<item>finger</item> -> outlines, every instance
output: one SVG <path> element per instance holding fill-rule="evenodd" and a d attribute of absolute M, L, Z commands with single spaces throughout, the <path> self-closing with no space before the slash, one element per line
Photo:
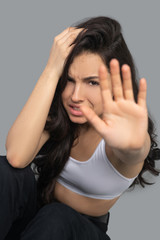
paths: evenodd
<path fill-rule="evenodd" d="M 116 59 L 112 59 L 114 60 L 111 60 L 110 65 L 111 78 L 112 82 L 112 89 L 115 101 L 119 100 L 123 98 L 123 93 L 121 80 L 120 71 L 119 63 Z"/>
<path fill-rule="evenodd" d="M 72 50 L 74 48 L 75 44 L 71 44 L 71 45 L 67 47 L 65 53 L 66 51 L 66 58 Z"/>
<path fill-rule="evenodd" d="M 69 27 L 67 28 L 60 33 L 60 34 L 55 37 L 58 41 L 59 40 L 62 38 L 63 38 L 63 36 L 67 35 L 65 34 L 69 32 Z"/>
<path fill-rule="evenodd" d="M 130 68 L 129 66 L 125 64 L 125 65 L 122 66 L 122 70 L 123 84 L 123 94 L 125 99 L 129 100 L 134 101 L 133 89 L 132 85 L 132 81 Z"/>
<path fill-rule="evenodd" d="M 106 135 L 107 124 L 100 118 L 98 117 L 92 109 L 85 106 L 81 106 L 80 109 L 89 123 L 93 126 L 98 133 L 103 137 L 105 135 Z"/>
<path fill-rule="evenodd" d="M 74 30 L 76 30 L 76 28 L 74 27 L 69 27 L 65 29 L 60 33 L 60 34 L 56 36 L 57 40 L 60 40 L 62 38 L 68 33 Z"/>
<path fill-rule="evenodd" d="M 67 48 L 67 46 L 70 47 L 73 43 L 74 45 L 74 42 L 77 37 L 79 33 L 80 32 L 77 33 L 73 32 L 75 33 L 71 33 L 66 36 L 62 39 L 62 44 L 64 44 Z"/>
<path fill-rule="evenodd" d="M 140 80 L 139 87 L 138 97 L 137 101 L 138 105 L 139 105 L 145 108 L 146 106 L 146 101 L 147 89 L 147 85 L 146 80 L 147 79 L 143 78 Z"/>
<path fill-rule="evenodd" d="M 111 88 L 111 83 L 109 74 L 105 66 L 103 64 L 99 69 L 99 78 L 101 91 L 102 97 L 102 99 L 104 110 L 106 113 L 109 112 L 109 105 L 110 107 L 112 100 L 113 102 Z"/>
<path fill-rule="evenodd" d="M 62 35 L 60 39 L 59 37 L 59 42 L 60 40 L 63 44 L 64 43 L 69 39 L 73 40 L 74 39 L 78 36 L 78 34 L 84 29 L 82 28 L 78 28 L 80 29 L 73 28 L 73 29 L 66 31 L 65 34 Z"/>

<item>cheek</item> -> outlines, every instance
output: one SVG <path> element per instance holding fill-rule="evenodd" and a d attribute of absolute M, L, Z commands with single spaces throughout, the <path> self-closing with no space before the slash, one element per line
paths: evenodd
<path fill-rule="evenodd" d="M 95 98 L 97 103 L 97 106 L 100 110 L 101 112 L 103 105 L 102 96 L 100 88 L 99 91 L 97 95 L 97 98 Z"/>
<path fill-rule="evenodd" d="M 100 115 L 98 114 L 102 114 L 103 110 L 103 105 L 101 97 L 96 103 L 96 106 L 95 106 L 97 114 Z"/>
<path fill-rule="evenodd" d="M 101 112 L 102 106 L 102 97 L 100 89 L 96 89 L 92 91 L 93 92 L 88 93 L 88 98 L 92 104 L 93 104 L 94 108 L 98 110 L 98 108 Z"/>
<path fill-rule="evenodd" d="M 63 102 L 67 99 L 70 94 L 69 87 L 68 89 L 67 85 L 62 93 L 62 102 Z"/>

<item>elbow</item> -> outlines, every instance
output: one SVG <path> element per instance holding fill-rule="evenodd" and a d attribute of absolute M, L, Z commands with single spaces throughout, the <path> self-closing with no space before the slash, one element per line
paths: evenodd
<path fill-rule="evenodd" d="M 12 153 L 7 152 L 6 157 L 10 165 L 15 168 L 23 168 L 27 166 L 23 166 L 25 165 L 21 163 L 23 162 L 21 162 L 19 157 L 18 156 L 14 156 L 10 154 Z"/>

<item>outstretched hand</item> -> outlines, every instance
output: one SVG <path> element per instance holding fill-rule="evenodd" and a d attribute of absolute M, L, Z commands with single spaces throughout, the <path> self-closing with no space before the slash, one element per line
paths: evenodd
<path fill-rule="evenodd" d="M 147 133 L 148 121 L 148 117 L 146 103 L 146 98 L 147 86 L 145 78 L 140 79 L 137 101 L 135 101 L 134 96 L 131 75 L 130 67 L 126 64 L 122 66 L 122 72 L 123 84 L 121 80 L 119 63 L 116 59 L 112 59 L 110 63 L 110 75 L 105 66 L 101 66 L 99 70 L 99 78 L 102 97 L 103 109 L 103 113 L 101 117 L 96 115 L 96 113 L 90 108 L 86 106 L 82 106 L 81 110 L 86 118 L 90 123 L 102 137 L 105 140 L 106 144 L 112 148 L 123 151 L 138 150 L 142 148 L 146 139 Z M 110 86 L 110 85 L 112 85 L 112 90 Z"/>

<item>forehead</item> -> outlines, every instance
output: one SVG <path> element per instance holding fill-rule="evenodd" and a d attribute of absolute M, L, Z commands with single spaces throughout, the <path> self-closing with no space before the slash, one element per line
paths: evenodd
<path fill-rule="evenodd" d="M 69 76 L 73 77 L 77 77 L 81 78 L 92 75 L 98 75 L 98 73 L 99 67 L 103 64 L 104 66 L 104 63 L 100 55 L 93 53 L 85 52 L 75 57 L 72 63 L 69 68 L 68 73 Z"/>

